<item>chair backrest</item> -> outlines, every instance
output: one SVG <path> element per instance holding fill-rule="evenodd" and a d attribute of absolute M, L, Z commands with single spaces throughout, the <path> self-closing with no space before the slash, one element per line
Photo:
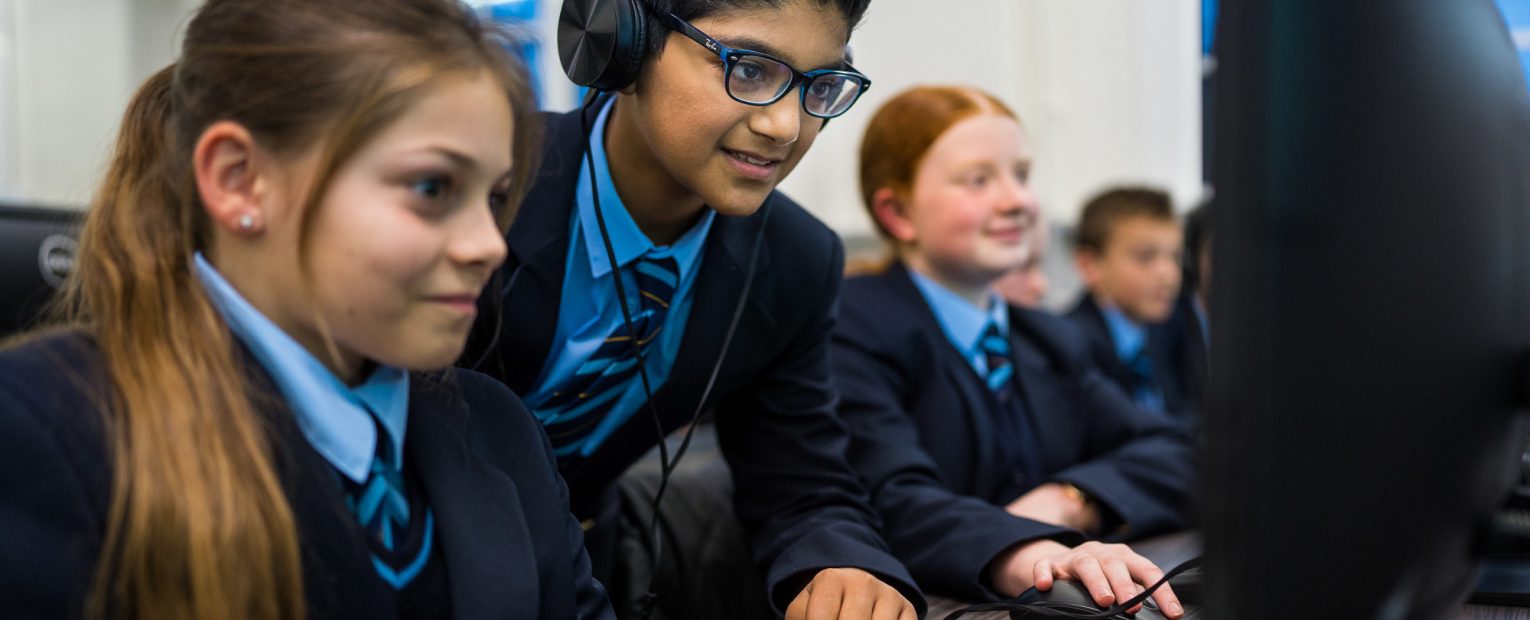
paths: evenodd
<path fill-rule="evenodd" d="M 0 204 L 0 338 L 25 329 L 36 322 L 45 305 L 61 287 L 73 264 L 77 247 L 78 227 L 84 212 L 66 209 L 14 204 Z"/>

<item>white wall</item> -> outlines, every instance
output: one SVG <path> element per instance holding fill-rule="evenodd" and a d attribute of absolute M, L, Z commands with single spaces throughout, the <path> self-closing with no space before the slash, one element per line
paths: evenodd
<path fill-rule="evenodd" d="M 873 237 L 859 200 L 855 177 L 857 151 L 864 125 L 879 105 L 908 86 L 924 83 L 968 84 L 989 90 L 1014 107 L 1030 130 L 1037 159 L 1033 180 L 1046 216 L 1057 231 L 1070 227 L 1082 201 L 1113 182 L 1151 183 L 1169 189 L 1183 209 L 1200 198 L 1200 0 L 876 0 L 852 40 L 859 66 L 875 84 L 852 112 L 834 122 L 783 188 L 846 237 L 853 247 L 864 247 Z M 177 34 L 197 0 L 0 0 L 0 197 L 82 206 L 96 181 L 122 111 L 135 86 L 172 58 Z M 553 40 L 560 0 L 543 0 L 535 32 L 545 40 L 541 70 L 554 79 L 561 75 Z M 1048 268 L 1059 285 L 1058 299 L 1071 295 L 1073 278 L 1065 244 L 1053 242 Z M 563 85 L 547 96 L 549 108 L 565 109 L 573 104 L 571 89 Z"/>
<path fill-rule="evenodd" d="M 1171 191 L 1182 210 L 1201 198 L 1200 0 L 876 0 L 852 40 L 858 67 L 873 79 L 874 85 L 851 112 L 833 123 L 782 187 L 846 237 L 852 247 L 863 247 L 874 233 L 860 203 L 855 171 L 861 133 L 877 107 L 908 86 L 932 83 L 973 85 L 992 92 L 1015 109 L 1029 129 L 1036 158 L 1032 181 L 1056 240 L 1049 246 L 1047 269 L 1055 284 L 1048 304 L 1057 307 L 1075 294 L 1077 285 L 1065 239 L 1084 200 L 1107 185 L 1130 182 L 1156 185 Z"/>
<path fill-rule="evenodd" d="M 133 91 L 148 75 L 172 60 L 176 30 L 196 2 L 189 0 L 5 0 L 0 3 L 0 197 L 63 206 L 81 207 L 87 202 L 100 174 L 120 117 Z"/>

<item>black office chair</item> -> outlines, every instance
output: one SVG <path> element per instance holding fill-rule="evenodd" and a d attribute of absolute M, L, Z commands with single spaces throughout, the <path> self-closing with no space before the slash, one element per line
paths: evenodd
<path fill-rule="evenodd" d="M 66 209 L 14 204 L 0 204 L 0 339 L 35 325 L 47 303 L 61 287 L 73 264 L 77 248 L 78 228 L 83 212 Z"/>

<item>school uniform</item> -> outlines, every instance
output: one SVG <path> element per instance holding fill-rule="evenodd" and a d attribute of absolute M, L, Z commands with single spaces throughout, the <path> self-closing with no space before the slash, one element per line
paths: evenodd
<path fill-rule="evenodd" d="M 1036 486 L 1049 482 L 1071 482 L 1099 504 L 1108 539 L 1124 539 L 1186 527 L 1192 478 L 1191 443 L 1183 428 L 1169 419 L 1137 407 L 1090 364 L 1085 343 L 1059 318 L 994 302 L 987 312 L 895 262 L 884 273 L 847 279 L 842 296 L 842 318 L 834 334 L 833 363 L 842 398 L 840 412 L 852 429 L 851 459 L 871 489 L 874 504 L 883 515 L 888 542 L 924 588 L 969 600 L 997 597 L 986 575 L 990 561 L 1017 543 L 1045 538 L 1072 545 L 1085 539 L 1081 533 L 1012 516 L 1003 507 Z"/>
<path fill-rule="evenodd" d="M 359 386 L 347 387 L 246 304 L 199 259 L 199 274 L 236 337 L 237 351 L 253 392 L 256 409 L 269 430 L 274 464 L 297 527 L 308 615 L 314 618 L 489 618 L 558 619 L 614 617 L 601 585 L 592 579 L 579 525 L 568 511 L 567 494 L 541 429 L 513 394 L 493 379 L 461 369 L 426 375 L 377 366 Z M 0 595 L 8 612 L 25 617 L 78 617 L 100 558 L 112 493 L 112 466 L 100 403 L 109 402 L 103 357 L 92 338 L 79 332 L 62 332 L 0 353 L 0 570 Z"/>
<path fill-rule="evenodd" d="M 877 532 L 880 522 L 844 456 L 849 434 L 833 411 L 835 399 L 827 355 L 843 261 L 842 247 L 834 233 L 785 196 L 773 191 L 758 212 L 748 217 L 725 217 L 708 211 L 674 244 L 655 247 L 628 216 L 609 176 L 602 139 L 613 101 L 607 98 L 587 112 L 598 192 L 638 332 L 663 433 L 681 428 L 697 407 L 715 414 L 718 443 L 735 477 L 734 511 L 753 533 L 755 558 L 765 570 L 765 586 L 779 614 L 821 568 L 857 567 L 879 576 L 923 609 L 923 601 L 906 570 L 891 556 Z M 492 286 L 498 293 L 483 306 L 478 331 L 463 359 L 521 393 L 552 436 L 578 517 L 598 521 L 618 504 L 615 480 L 659 440 L 629 349 L 605 347 L 629 337 L 616 300 L 615 283 L 596 222 L 579 113 L 549 115 L 542 168 L 507 237 L 509 256 Z M 751 290 L 711 394 L 699 403 L 741 293 L 756 234 L 765 228 Z M 582 377 L 591 367 L 604 374 L 592 381 Z M 592 550 L 597 566 L 612 559 Z"/>
<path fill-rule="evenodd" d="M 1128 318 L 1118 309 L 1099 305 L 1087 291 L 1066 317 L 1088 340 L 1091 360 L 1142 407 L 1177 417 L 1190 418 L 1192 408 L 1185 380 L 1185 374 L 1175 361 L 1173 336 L 1164 324 L 1140 325 Z"/>

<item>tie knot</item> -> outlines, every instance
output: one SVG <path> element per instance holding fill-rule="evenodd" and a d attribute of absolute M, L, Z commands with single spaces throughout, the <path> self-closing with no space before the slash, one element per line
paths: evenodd
<path fill-rule="evenodd" d="M 983 332 L 979 345 L 984 355 L 987 366 L 987 374 L 985 381 L 990 389 L 1002 393 L 1014 370 L 1010 361 L 1010 346 L 1007 334 L 1000 330 L 996 323 L 990 322 Z"/>
<path fill-rule="evenodd" d="M 990 321 L 983 331 L 979 343 L 980 349 L 987 355 L 993 357 L 1001 357 L 1007 359 L 1010 354 L 1010 346 L 1007 336 L 996 323 Z"/>

